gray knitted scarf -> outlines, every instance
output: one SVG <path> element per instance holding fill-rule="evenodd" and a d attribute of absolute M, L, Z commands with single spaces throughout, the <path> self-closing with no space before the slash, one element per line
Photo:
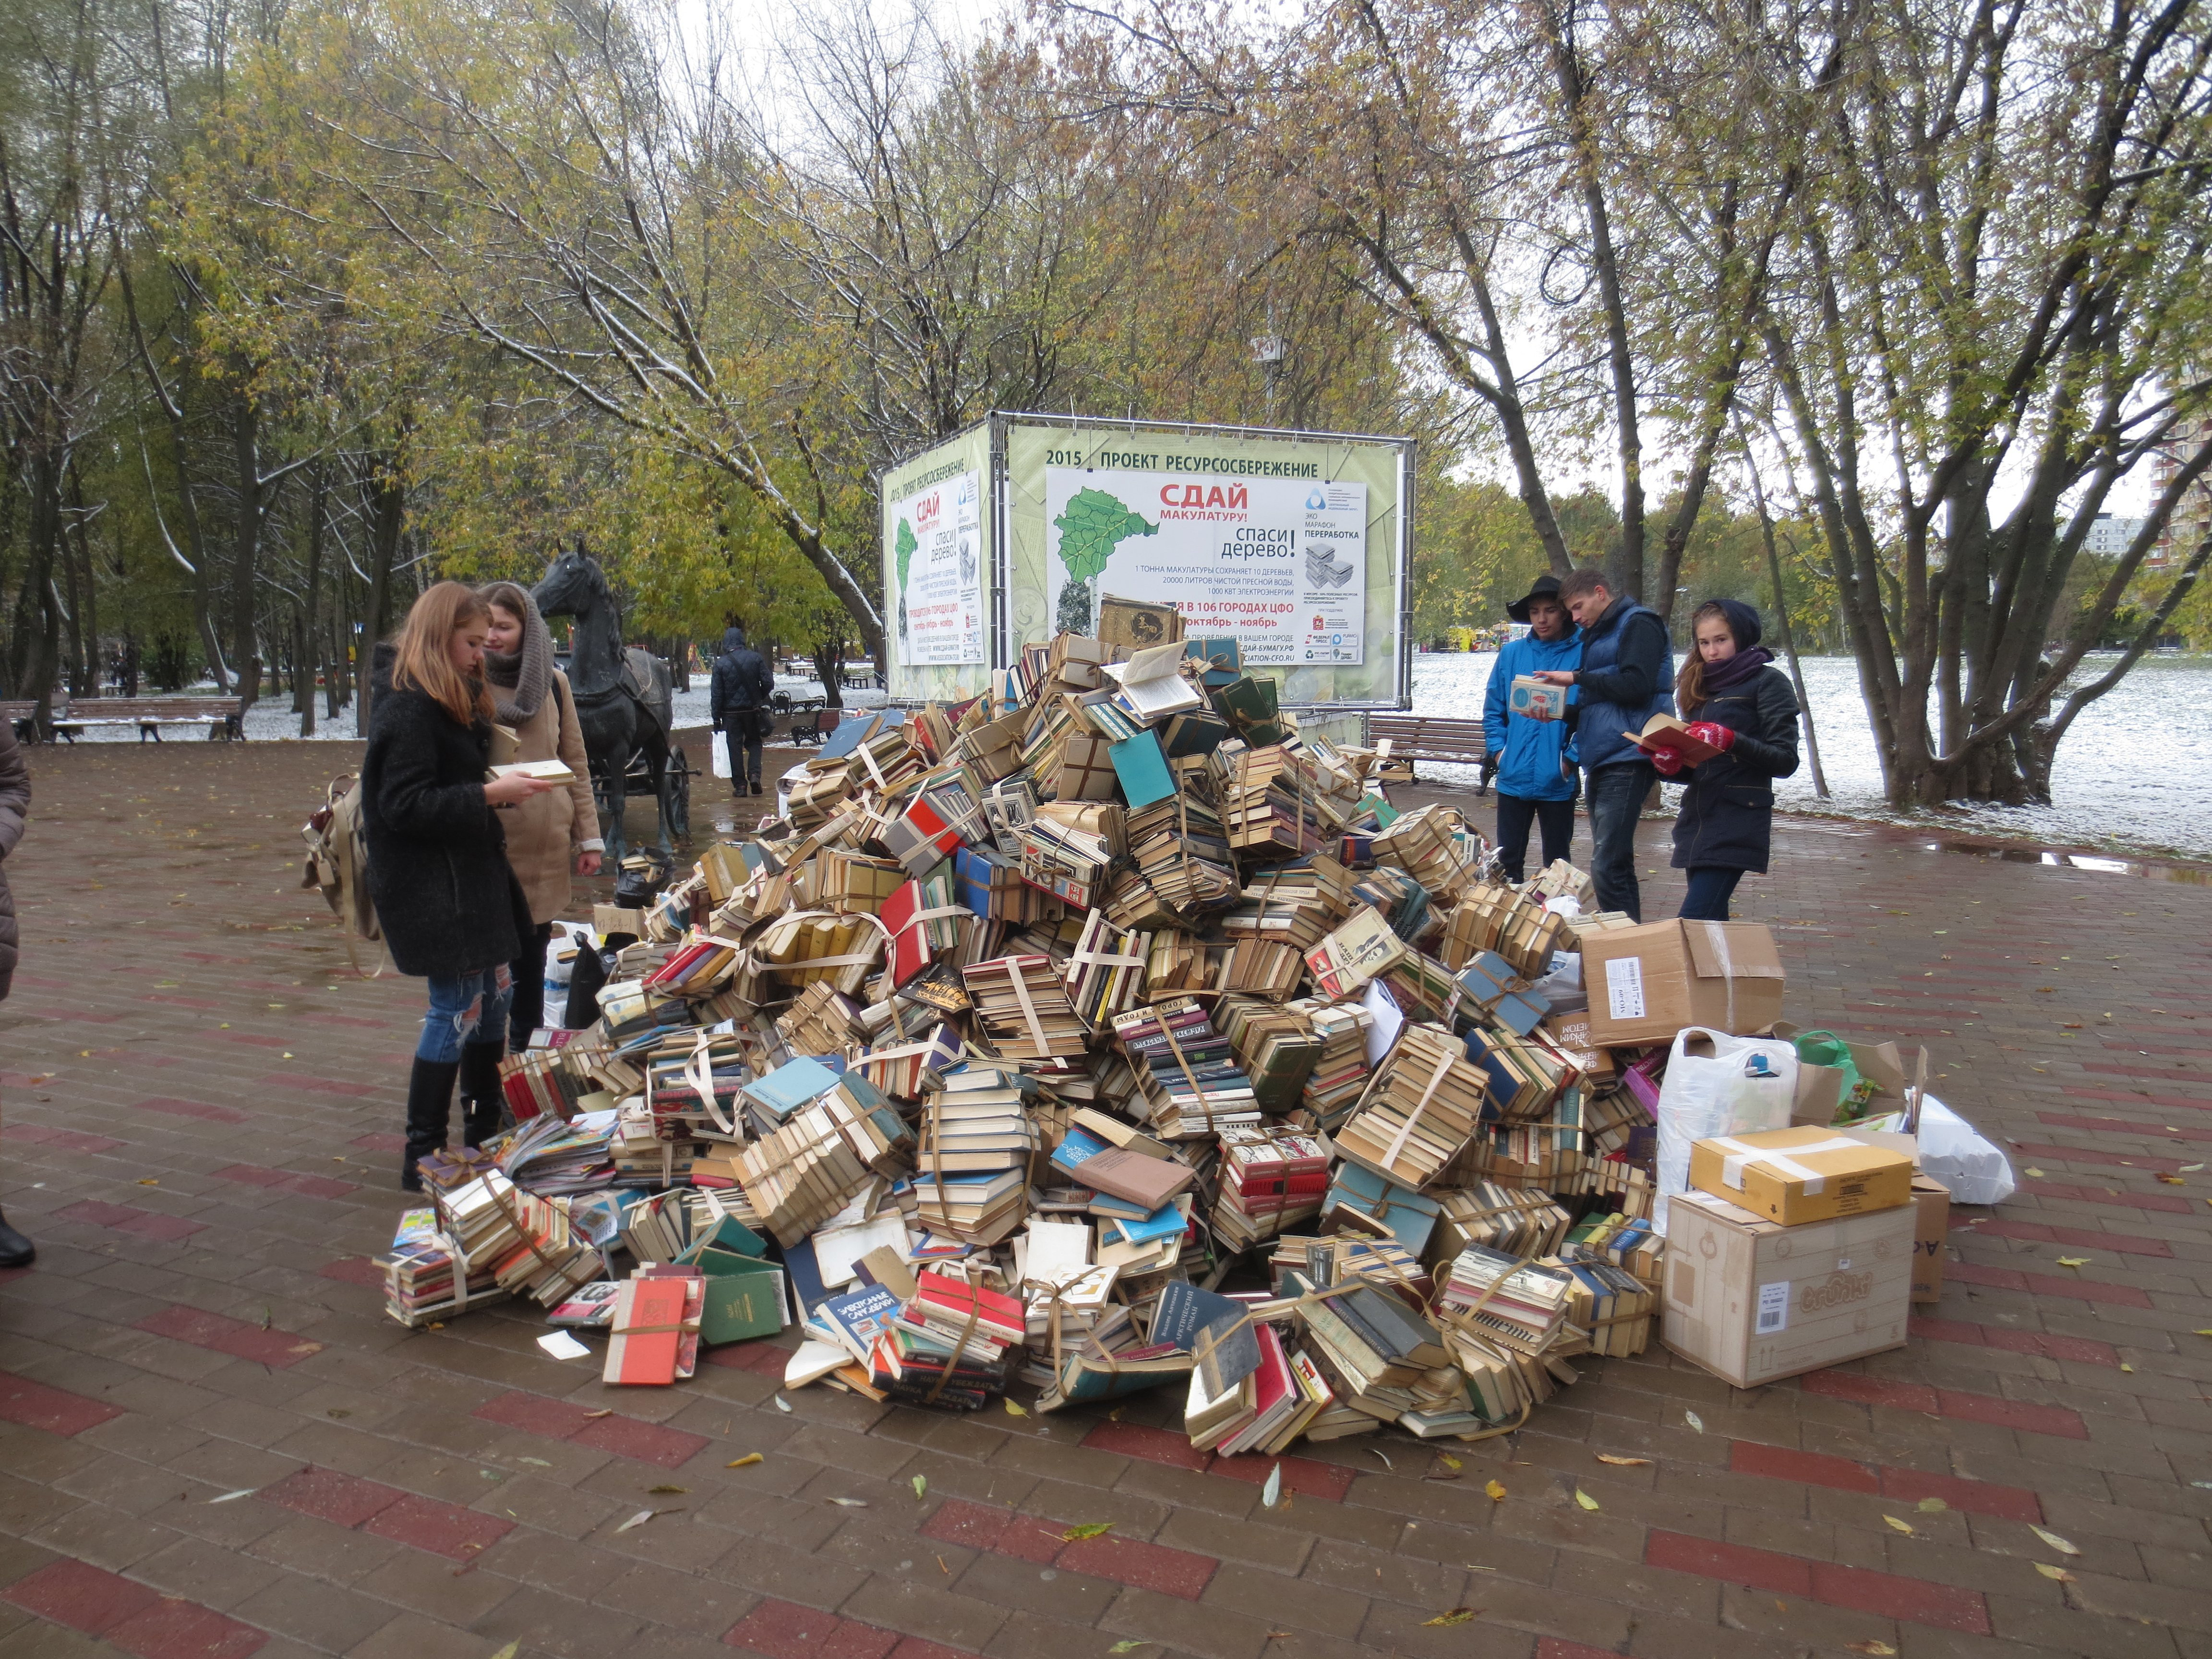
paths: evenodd
<path fill-rule="evenodd" d="M 498 581 L 480 591 L 487 602 L 520 615 L 525 624 L 520 652 L 510 656 L 487 651 L 484 659 L 486 678 L 491 687 L 499 723 L 518 729 L 534 717 L 543 705 L 552 679 L 553 650 L 550 633 L 528 592 L 514 583 Z"/>

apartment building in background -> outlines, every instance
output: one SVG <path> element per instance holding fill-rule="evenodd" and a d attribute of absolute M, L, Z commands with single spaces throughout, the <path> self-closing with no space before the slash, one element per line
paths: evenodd
<path fill-rule="evenodd" d="M 2157 544 L 2145 561 L 2145 569 L 2160 569 L 2185 560 L 2212 526 L 2212 491 L 2202 479 L 2189 488 L 2160 533 Z M 2182 423 L 2171 441 L 2154 456 L 2152 477 L 2154 492 L 2163 495 L 2176 471 L 2195 455 L 2201 446 L 2212 440 L 2212 415 Z"/>

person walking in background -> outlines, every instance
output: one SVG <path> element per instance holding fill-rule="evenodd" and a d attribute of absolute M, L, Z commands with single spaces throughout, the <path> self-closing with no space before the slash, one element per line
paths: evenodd
<path fill-rule="evenodd" d="M 1727 921 L 1734 890 L 1746 871 L 1766 873 L 1770 858 L 1774 779 L 1792 775 L 1799 767 L 1797 699 L 1786 673 L 1773 665 L 1772 653 L 1759 645 L 1763 626 L 1755 609 L 1735 599 L 1714 599 L 1700 605 L 1691 617 L 1694 646 L 1675 683 L 1675 701 L 1689 736 L 1720 751 L 1692 765 L 1678 749 L 1660 747 L 1653 754 L 1657 773 L 1671 778 L 1687 771 L 1686 789 L 1675 822 L 1673 865 L 1687 872 L 1687 890 L 1680 915 L 1686 919 Z"/>
<path fill-rule="evenodd" d="M 0 719 L 0 1002 L 7 999 L 19 952 L 20 934 L 6 867 L 24 833 L 31 799 L 30 777 L 10 722 Z M 0 1270 L 30 1266 L 37 1255 L 33 1242 L 0 1217 Z"/>
<path fill-rule="evenodd" d="M 574 774 L 573 781 L 517 805 L 504 821 L 507 860 L 522 885 L 534 926 L 511 968 L 514 982 L 507 1048 L 520 1052 L 544 1022 L 545 959 L 554 921 L 570 906 L 570 873 L 587 877 L 599 873 L 604 849 L 582 737 L 568 681 L 554 664 L 552 639 L 527 590 L 501 580 L 477 590 L 490 608 L 483 663 L 497 720 L 517 733 L 519 761 L 560 760 Z M 465 1119 L 483 1079 L 465 1070 L 461 1081 Z"/>
<path fill-rule="evenodd" d="M 730 770 L 732 797 L 762 794 L 763 741 L 769 730 L 770 718 L 766 705 L 774 688 L 773 674 L 762 655 L 748 647 L 742 628 L 733 624 L 726 630 L 710 682 L 710 712 L 714 730 L 722 732 Z"/>
<path fill-rule="evenodd" d="M 1580 629 L 1582 663 L 1575 671 L 1542 670 L 1534 678 L 1577 690 L 1573 740 L 1585 778 L 1593 843 L 1590 874 L 1601 909 L 1623 911 L 1640 923 L 1640 891 L 1636 872 L 1634 838 L 1643 805 L 1658 774 L 1631 738 L 1656 714 L 1672 713 L 1672 655 L 1664 620 L 1631 598 L 1613 596 L 1601 571 L 1586 566 L 1573 572 L 1560 583 L 1559 597 Z"/>
<path fill-rule="evenodd" d="M 1487 684 L 1483 717 L 1487 751 L 1497 759 L 1496 848 L 1503 872 L 1511 883 L 1522 883 L 1532 821 L 1540 825 L 1541 865 L 1567 857 L 1572 839 L 1576 787 L 1571 770 L 1563 764 L 1569 727 L 1565 720 L 1543 720 L 1510 711 L 1510 691 L 1514 678 L 1547 670 L 1571 672 L 1582 663 L 1582 646 L 1559 595 L 1560 580 L 1548 573 L 1538 578 L 1527 596 L 1506 607 L 1513 621 L 1528 623 L 1533 632 L 1503 646 Z"/>
<path fill-rule="evenodd" d="M 497 1068 L 504 1052 L 514 963 L 533 927 L 527 901 L 505 854 L 505 836 L 498 811 L 560 787 L 516 774 L 487 781 L 495 706 L 482 670 L 490 607 L 466 585 L 449 581 L 434 584 L 416 601 L 395 642 L 379 642 L 373 659 L 374 711 L 361 781 L 369 893 L 398 971 L 428 979 L 428 1004 L 410 1073 L 401 1188 L 421 1191 L 420 1158 L 447 1146 L 455 1081 L 466 1067 L 475 1089 L 464 1122 L 464 1143 L 473 1147 L 497 1128 L 500 1104 Z"/>

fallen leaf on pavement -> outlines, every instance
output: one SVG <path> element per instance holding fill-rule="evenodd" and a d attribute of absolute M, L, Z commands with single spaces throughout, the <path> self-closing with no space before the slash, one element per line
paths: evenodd
<path fill-rule="evenodd" d="M 1595 1511 L 1601 1509 L 1599 1502 L 1578 1488 L 1575 1492 L 1575 1499 L 1578 1505 L 1586 1510 Z"/>
<path fill-rule="evenodd" d="M 1939 1498 L 1931 1497 L 1920 1499 L 1916 1507 L 1922 1513 L 1939 1513 L 1947 1511 L 1948 1508 L 1948 1503 Z"/>
<path fill-rule="evenodd" d="M 657 1511 L 648 1509 L 639 1511 L 615 1528 L 617 1534 L 623 1533 L 642 1525 L 653 1519 Z"/>
<path fill-rule="evenodd" d="M 659 1485 L 647 1488 L 649 1494 L 678 1494 L 688 1493 L 688 1488 L 672 1485 Z"/>
<path fill-rule="evenodd" d="M 1638 1457 L 1621 1456 L 1601 1452 L 1595 1455 L 1597 1461 L 1602 1463 L 1620 1467 L 1635 1467 L 1648 1466 L 1652 1460 Z"/>
<path fill-rule="evenodd" d="M 1024 1418 L 1030 1415 L 1026 1408 L 1009 1398 L 1004 1401 L 1006 1413 L 1018 1418 Z"/>
<path fill-rule="evenodd" d="M 1878 1639 L 1869 1639 L 1844 1644 L 1847 1650 L 1872 1656 L 1872 1659 L 1889 1659 L 1899 1652 L 1897 1649 Z"/>
<path fill-rule="evenodd" d="M 1423 1622 L 1425 1626 L 1455 1626 L 1471 1621 L 1477 1614 L 1478 1609 L 1462 1607 L 1456 1607 Z"/>
<path fill-rule="evenodd" d="M 927 1476 L 918 1474 L 913 1477 L 911 1484 L 915 1498 L 919 1500 L 924 1498 L 927 1486 Z"/>
<path fill-rule="evenodd" d="M 2075 1575 L 2064 1569 L 2048 1564 L 2039 1562 L 2033 1564 L 2038 1572 L 2047 1578 L 2062 1583 L 2075 1582 Z"/>
<path fill-rule="evenodd" d="M 2063 1256 L 2057 1259 L 2057 1265 L 2064 1266 L 2072 1268 L 2077 1268 L 2089 1264 L 2093 1259 L 2087 1257 L 2071 1257 Z"/>
<path fill-rule="evenodd" d="M 867 1507 L 866 1501 L 845 1497 L 832 1497 L 828 1501 L 834 1504 L 843 1507 Z"/>
<path fill-rule="evenodd" d="M 763 1463 L 763 1455 L 753 1451 L 725 1465 L 727 1468 L 737 1468 Z"/>
<path fill-rule="evenodd" d="M 2045 1544 L 2066 1555 L 2074 1556 L 2081 1553 L 2077 1547 L 2063 1538 L 2039 1526 L 2031 1526 L 2031 1529 Z"/>
<path fill-rule="evenodd" d="M 1702 1435 L 1705 1431 L 1702 1419 L 1698 1413 L 1693 1411 L 1686 1410 L 1685 1416 L 1686 1423 L 1696 1431 Z"/>
<path fill-rule="evenodd" d="M 1115 1523 L 1110 1522 L 1083 1523 L 1072 1527 L 1061 1534 L 1063 1541 L 1079 1541 L 1098 1537 L 1109 1532 Z"/>
<path fill-rule="evenodd" d="M 1508 1495 L 1508 1489 L 1495 1480 L 1492 1480 L 1486 1486 L 1484 1489 L 1487 1496 L 1496 1502 L 1502 1502 Z"/>
<path fill-rule="evenodd" d="M 1882 1517 L 1887 1525 L 1897 1532 L 1908 1535 L 1917 1535 L 1917 1529 L 1907 1522 L 1897 1517 L 1886 1515 Z"/>

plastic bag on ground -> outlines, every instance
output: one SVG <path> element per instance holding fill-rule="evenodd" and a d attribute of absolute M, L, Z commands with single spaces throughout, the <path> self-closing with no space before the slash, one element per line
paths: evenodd
<path fill-rule="evenodd" d="M 1800 1064 L 1792 1043 L 1779 1038 L 1741 1037 L 1692 1026 L 1678 1033 L 1671 1052 L 1658 1100 L 1655 1230 L 1664 1234 L 1669 1196 L 1686 1189 L 1692 1144 L 1714 1136 L 1788 1128 Z"/>
<path fill-rule="evenodd" d="M 1922 1094 L 1918 1138 L 1922 1172 L 1949 1189 L 1954 1204 L 1984 1206 L 1998 1204 L 2013 1194 L 2017 1184 L 2006 1154 L 1935 1097 Z"/>

